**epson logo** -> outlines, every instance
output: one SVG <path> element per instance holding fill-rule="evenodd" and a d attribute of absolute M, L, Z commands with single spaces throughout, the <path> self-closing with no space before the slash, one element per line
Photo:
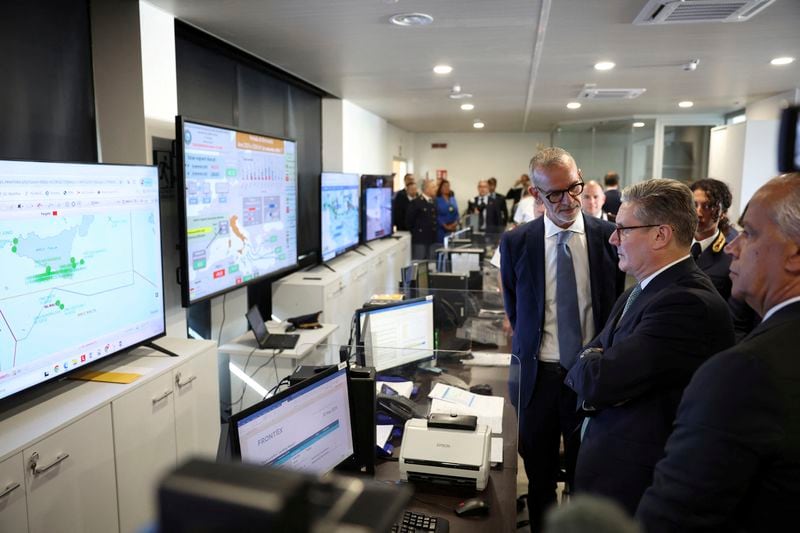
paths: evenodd
<path fill-rule="evenodd" d="M 449 448 L 451 447 L 450 444 L 445 443 L 441 443 L 437 442 L 436 445 L 436 447 Z"/>

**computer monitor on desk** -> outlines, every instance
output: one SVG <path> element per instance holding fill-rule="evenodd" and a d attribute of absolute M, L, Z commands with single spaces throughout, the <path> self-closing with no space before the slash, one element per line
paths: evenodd
<path fill-rule="evenodd" d="M 405 298 L 411 299 L 426 295 L 429 287 L 428 279 L 429 269 L 427 261 L 416 261 L 408 266 L 401 269 L 401 283 L 400 288 Z"/>
<path fill-rule="evenodd" d="M 354 456 L 352 413 L 349 397 L 347 368 L 346 364 L 340 364 L 302 382 L 231 417 L 231 441 L 233 458 L 242 462 L 279 467 L 320 475 L 330 472 L 335 467 Z"/>
<path fill-rule="evenodd" d="M 357 311 L 358 326 L 357 331 L 357 360 L 360 365 L 374 367 L 377 372 L 409 364 L 434 359 L 434 325 L 433 296 L 428 296 L 376 308 L 362 309 Z"/>

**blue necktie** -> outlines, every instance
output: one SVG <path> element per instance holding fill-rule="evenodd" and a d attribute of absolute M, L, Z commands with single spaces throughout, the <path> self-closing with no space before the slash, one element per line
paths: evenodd
<path fill-rule="evenodd" d="M 557 325 L 560 362 L 565 369 L 569 370 L 575 362 L 582 345 L 582 339 L 576 280 L 571 251 L 567 243 L 574 232 L 566 230 L 558 233 L 557 252 L 556 295 L 557 311 Z"/>
<path fill-rule="evenodd" d="M 639 296 L 642 292 L 643 289 L 638 282 L 634 287 L 625 303 L 622 314 L 620 315 L 620 319 L 621 319 Z"/>

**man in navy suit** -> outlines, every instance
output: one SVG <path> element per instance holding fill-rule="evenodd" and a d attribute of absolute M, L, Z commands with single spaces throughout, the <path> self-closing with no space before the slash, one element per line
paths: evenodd
<path fill-rule="evenodd" d="M 796 355 L 800 341 L 800 190 L 800 172 L 772 179 L 755 193 L 742 217 L 743 230 L 725 249 L 733 258 L 730 268 L 733 296 L 742 299 L 765 319 L 739 344 L 711 358 L 695 373 L 681 401 L 673 431 L 666 445 L 666 455 L 656 466 L 653 483 L 641 500 L 637 515 L 649 532 L 779 531 L 797 527 L 796 509 L 800 496 L 800 358 Z"/>
<path fill-rule="evenodd" d="M 578 444 L 577 429 L 576 397 L 562 382 L 584 343 L 588 342 L 603 325 L 615 300 L 624 287 L 624 276 L 617 268 L 617 255 L 607 240 L 615 228 L 612 224 L 581 213 L 582 176 L 571 155 L 561 148 L 548 148 L 535 155 L 530 164 L 533 181 L 529 191 L 545 207 L 545 215 L 504 234 L 501 241 L 501 271 L 505 307 L 513 332 L 513 352 L 510 387 L 519 418 L 519 448 L 529 480 L 528 504 L 532 531 L 539 531 L 544 508 L 556 501 L 556 485 L 559 469 L 559 447 L 562 434 L 565 440 L 568 480 L 572 474 Z"/>
<path fill-rule="evenodd" d="M 609 241 L 618 249 L 620 269 L 633 276 L 638 283 L 619 298 L 602 332 L 590 343 L 567 375 L 566 384 L 576 392 L 581 405 L 590 417 L 586 420 L 576 468 L 576 490 L 613 498 L 630 513 L 634 513 L 642 495 L 651 482 L 654 465 L 663 455 L 663 447 L 670 433 L 681 394 L 696 369 L 710 356 L 732 345 L 734 341 L 733 328 L 727 305 L 708 278 L 696 265 L 689 252 L 697 225 L 693 194 L 686 185 L 674 180 L 656 179 L 635 184 L 625 189 L 615 223 L 617 228 Z"/>

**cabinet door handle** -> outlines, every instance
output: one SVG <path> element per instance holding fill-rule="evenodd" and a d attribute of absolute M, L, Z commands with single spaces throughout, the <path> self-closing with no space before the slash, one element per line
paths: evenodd
<path fill-rule="evenodd" d="M 12 483 L 6 486 L 4 490 L 0 493 L 0 498 L 2 498 L 8 495 L 15 490 L 20 487 L 20 483 L 18 482 L 12 482 Z"/>
<path fill-rule="evenodd" d="M 54 461 L 49 464 L 45 466 L 39 466 L 38 463 L 40 457 L 38 452 L 34 452 L 31 456 L 29 463 L 29 465 L 34 475 L 38 475 L 46 472 L 59 464 L 68 458 L 71 455 L 67 453 L 61 453 L 56 457 Z"/>
<path fill-rule="evenodd" d="M 176 385 L 180 388 L 182 388 L 189 385 L 197 379 L 197 376 L 195 375 L 190 376 L 186 381 L 181 381 L 181 374 L 182 373 L 178 372 L 175 377 L 175 379 Z"/>
<path fill-rule="evenodd" d="M 152 399 L 152 401 L 153 405 L 154 405 L 164 400 L 170 396 L 172 393 L 173 395 L 173 390 L 169 390 L 167 391 L 166 391 L 161 395 L 157 397 Z"/>

